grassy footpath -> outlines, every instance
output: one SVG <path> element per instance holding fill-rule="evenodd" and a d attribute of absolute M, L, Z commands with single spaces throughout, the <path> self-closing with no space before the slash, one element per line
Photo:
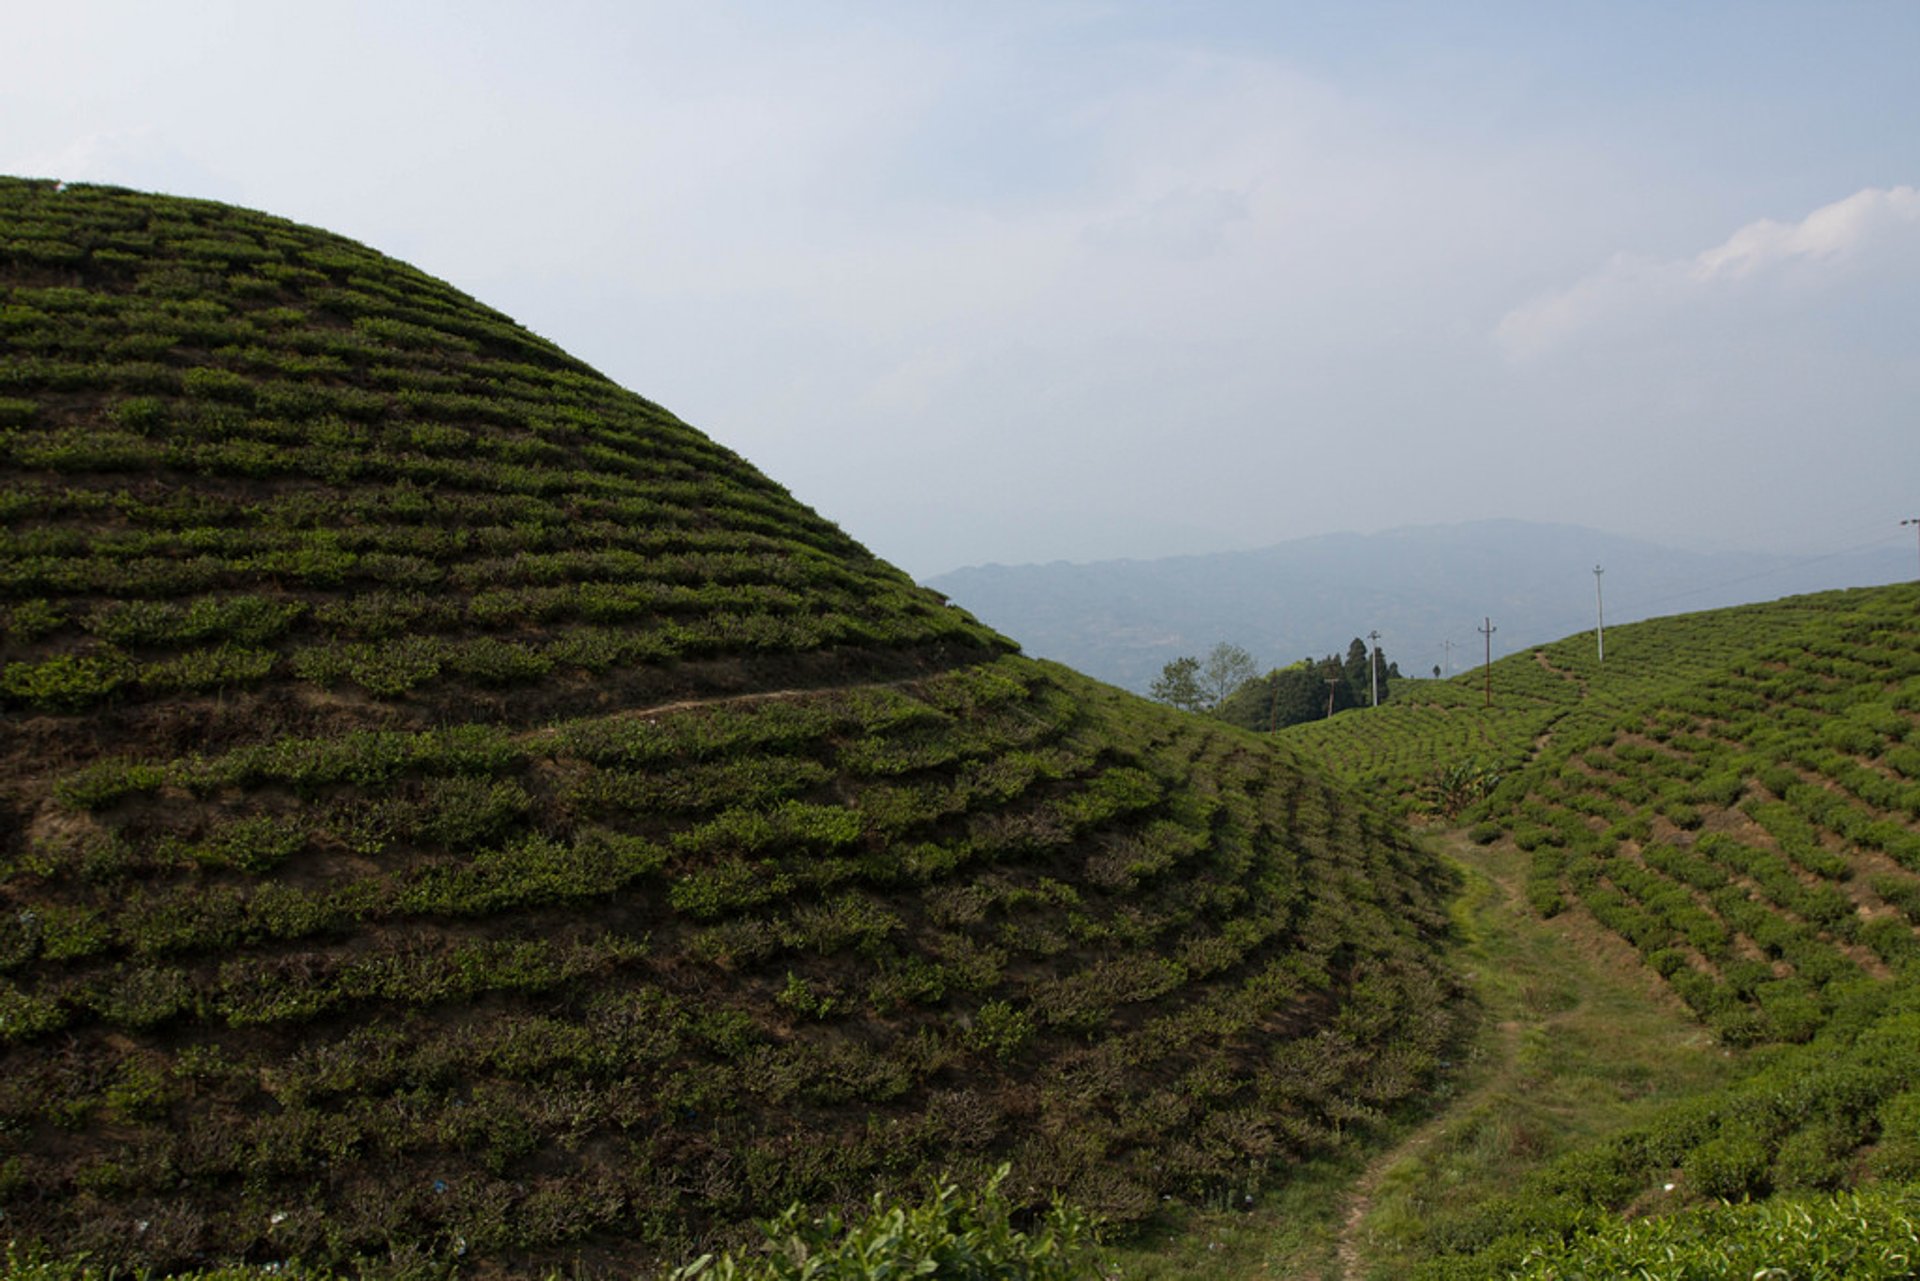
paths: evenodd
<path fill-rule="evenodd" d="M 1357 1278 L 1399 1275 L 1412 1262 L 1421 1220 L 1437 1205 L 1468 1203 L 1512 1187 L 1527 1170 L 1577 1144 L 1628 1126 L 1661 1102 L 1721 1084 L 1737 1074 L 1740 1064 L 1644 969 L 1631 949 L 1574 913 L 1543 923 L 1525 903 L 1526 856 L 1512 849 L 1474 846 L 1455 832 L 1434 838 L 1466 876 L 1465 889 L 1452 908 L 1460 941 L 1455 962 L 1471 977 L 1484 1017 L 1472 1052 L 1440 1096 L 1440 1111 L 1396 1127 L 1370 1161 L 1363 1153 L 1313 1164 L 1248 1207 L 1174 1207 L 1160 1232 L 1106 1252 L 1106 1276 L 1144 1281 L 1200 1276 Z"/>

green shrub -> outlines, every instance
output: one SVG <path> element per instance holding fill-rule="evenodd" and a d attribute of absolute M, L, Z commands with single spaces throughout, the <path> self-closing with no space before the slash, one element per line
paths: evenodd
<path fill-rule="evenodd" d="M 0 979 L 0 1046 L 10 1041 L 25 1040 L 45 1032 L 57 1029 L 66 1023 L 66 1014 L 58 1003 L 21 991 L 5 979 Z"/>
<path fill-rule="evenodd" d="M 1886 1180 L 1920 1181 L 1920 1088 L 1896 1095 L 1881 1105 L 1878 1114 L 1880 1137 L 1878 1144 L 1869 1152 L 1868 1167 L 1875 1176 Z"/>
<path fill-rule="evenodd" d="M 218 827 L 206 840 L 187 849 L 189 856 L 208 867 L 228 867 L 252 873 L 270 870 L 301 849 L 308 837 L 301 823 L 280 816 L 263 814 L 227 822 Z"/>
<path fill-rule="evenodd" d="M 125 1028 L 146 1028 L 160 1024 L 193 1007 L 196 997 L 190 981 L 181 970 L 142 964 L 116 967 L 94 991 L 89 1003 L 104 1018 Z"/>
<path fill-rule="evenodd" d="M 1920 778 L 1920 749 L 1910 745 L 1902 745 L 1888 750 L 1883 757 L 1885 763 L 1904 777 L 1910 779 Z"/>
<path fill-rule="evenodd" d="M 666 1281 L 875 1281 L 922 1276 L 961 1281 L 1073 1281 L 1098 1275 L 1090 1255 L 1097 1225 L 1084 1213 L 1058 1203 L 1028 1232 L 1012 1226 L 1013 1207 L 998 1190 L 1008 1171 L 1003 1166 L 978 1193 L 964 1193 L 950 1181 L 940 1180 L 929 1199 L 912 1206 L 888 1206 L 877 1196 L 867 1217 L 853 1222 L 833 1213 L 812 1219 L 797 1205 L 762 1226 L 766 1240 L 755 1254 L 706 1255 L 668 1272 Z"/>
<path fill-rule="evenodd" d="M 113 405 L 110 411 L 110 418 L 119 425 L 137 433 L 151 433 L 166 426 L 171 415 L 167 402 L 159 397 L 141 396 L 121 401 Z"/>
<path fill-rule="evenodd" d="M 1771 1163 L 1767 1146 L 1758 1133 L 1739 1127 L 1730 1127 L 1691 1150 L 1681 1163 L 1681 1180 L 1684 1187 L 1696 1195 L 1727 1200 L 1743 1199 L 1764 1192 Z"/>
<path fill-rule="evenodd" d="M 15 604 L 7 614 L 6 627 L 12 636 L 22 641 L 32 641 L 56 630 L 66 622 L 66 614 L 46 599 L 27 599 Z"/>
<path fill-rule="evenodd" d="M 1832 1197 L 1781 1197 L 1760 1204 L 1701 1206 L 1670 1215 L 1612 1220 L 1597 1231 L 1539 1238 L 1524 1253 L 1520 1267 L 1503 1273 L 1523 1281 L 1562 1281 L 1567 1278 L 1659 1278 L 1663 1281 L 1717 1281 L 1731 1277 L 1804 1281 L 1888 1281 L 1915 1276 L 1915 1241 L 1920 1238 L 1920 1194 L 1909 1188 L 1876 1188 Z"/>
<path fill-rule="evenodd" d="M 1695 830 L 1703 825 L 1703 817 L 1694 806 L 1680 802 L 1671 802 L 1665 806 L 1664 814 L 1675 826 L 1684 830 Z"/>
<path fill-rule="evenodd" d="M 1830 1190 L 1845 1184 L 1849 1172 L 1847 1157 L 1853 1146 L 1848 1136 L 1829 1125 L 1817 1124 L 1798 1130 L 1783 1141 L 1775 1154 L 1770 1180 L 1774 1187 L 1784 1191 Z"/>
<path fill-rule="evenodd" d="M 0 671 L 0 692 L 33 706 L 56 711 L 76 711 L 102 701 L 128 680 L 132 671 L 131 664 L 116 650 L 105 649 L 82 655 L 61 655 L 38 662 L 13 662 Z"/>
<path fill-rule="evenodd" d="M 486 684 L 501 686 L 536 680 L 552 669 L 555 660 L 547 654 L 521 644 L 483 636 L 466 640 L 446 648 L 443 657 L 446 668 Z"/>
<path fill-rule="evenodd" d="M 270 651 L 222 645 L 216 648 L 194 650 L 171 659 L 145 666 L 139 673 L 139 682 L 147 689 L 193 691 L 219 689 L 232 686 L 253 684 L 265 679 L 272 670 L 276 655 Z"/>
<path fill-rule="evenodd" d="M 981 1006 L 967 1030 L 965 1040 L 970 1047 L 989 1053 L 1003 1063 L 1012 1060 L 1026 1044 L 1033 1032 L 1032 1017 L 1003 1000 L 991 1000 Z"/>
<path fill-rule="evenodd" d="M 245 405 L 253 402 L 253 387 L 251 381 L 232 371 L 209 367 L 200 367 L 187 370 L 182 377 L 182 386 L 187 395 L 198 399 L 220 401 Z"/>

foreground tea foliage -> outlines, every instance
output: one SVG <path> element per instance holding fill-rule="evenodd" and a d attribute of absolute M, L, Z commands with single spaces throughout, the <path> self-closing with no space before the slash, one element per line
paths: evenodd
<path fill-rule="evenodd" d="M 1920 1190 L 1881 1187 L 1832 1197 L 1792 1196 L 1757 1204 L 1703 1206 L 1673 1215 L 1626 1221 L 1614 1219 L 1574 1242 L 1545 1248 L 1528 1255 L 1513 1275 L 1523 1281 L 1566 1281 L 1578 1277 L 1621 1277 L 1656 1273 L 1664 1281 L 1716 1281 L 1728 1277 L 1791 1278 L 1795 1281 L 1888 1281 L 1920 1275 Z"/>
<path fill-rule="evenodd" d="M 447 286 L 339 238 L 243 210 L 102 188 L 0 180 L 0 781 L 0 1234 L 109 1269 L 303 1261 L 309 1267 L 635 1270 L 736 1245 L 783 1205 L 850 1217 L 877 1193 L 912 1202 L 937 1170 L 970 1187 L 1008 1164 L 1001 1195 L 1022 1212 L 1064 1196 L 1115 1222 L 1139 1219 L 1168 1196 L 1223 1197 L 1348 1143 L 1427 1088 L 1460 1028 L 1459 987 L 1442 962 L 1448 877 L 1390 816 L 1256 737 L 1156 707 L 1041 663 L 921 590 L 722 447 Z"/>
<path fill-rule="evenodd" d="M 999 1191 L 1009 1169 L 1003 1166 L 976 1189 L 965 1189 L 939 1178 L 926 1196 L 907 1204 L 888 1205 L 877 1198 L 864 1214 L 845 1219 L 835 1212 L 813 1217 L 799 1204 L 760 1225 L 764 1240 L 756 1247 L 702 1256 L 657 1275 L 664 1281 L 889 1281 L 902 1277 L 935 1276 L 963 1281 L 1079 1281 L 1099 1276 L 1094 1221 L 1084 1213 L 1057 1203 L 1027 1228 L 1014 1223 L 1014 1207 Z M 0 1281 L 106 1281 L 115 1273 L 81 1258 L 59 1258 L 37 1249 L 8 1248 L 0 1258 Z M 333 1281 L 348 1274 L 278 1263 L 269 1265 L 239 1265 L 174 1273 L 178 1281 L 265 1281 L 269 1278 Z M 410 1275 L 458 1275 L 458 1264 L 423 1261 L 400 1271 Z"/>
<path fill-rule="evenodd" d="M 877 1200 L 864 1219 L 846 1223 L 836 1214 L 810 1220 L 798 1206 L 762 1226 L 766 1239 L 757 1253 L 704 1256 L 669 1273 L 667 1281 L 886 1281 L 890 1278 L 933 1276 L 968 1281 L 1075 1281 L 1096 1276 L 1093 1221 L 1078 1211 L 1057 1204 L 1030 1232 L 1014 1226 L 998 1186 L 1007 1172 L 1004 1167 L 978 1191 L 966 1192 L 943 1180 L 928 1199 L 910 1206 L 889 1206 Z"/>

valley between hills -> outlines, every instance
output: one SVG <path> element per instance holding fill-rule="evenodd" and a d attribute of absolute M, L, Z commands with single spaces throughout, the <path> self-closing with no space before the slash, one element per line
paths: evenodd
<path fill-rule="evenodd" d="M 1516 1276 L 1913 1276 L 1920 1265 L 1920 595 L 1911 585 L 1832 592 L 1642 622 L 1538 646 L 1456 679 L 1400 682 L 1388 702 L 1263 735 L 1160 706 L 1043 660 L 912 581 L 701 432 L 444 283 L 331 233 L 209 202 L 6 178 L 0 202 L 0 1275 L 881 1277 Z"/>

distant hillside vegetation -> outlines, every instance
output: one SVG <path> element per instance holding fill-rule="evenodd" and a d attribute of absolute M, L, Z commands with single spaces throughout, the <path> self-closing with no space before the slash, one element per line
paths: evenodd
<path fill-rule="evenodd" d="M 876 559 L 724 448 L 443 283 L 328 233 L 214 203 L 0 179 L 0 1240 L 106 1266 L 170 1268 L 238 1260 L 421 1269 L 625 1271 L 737 1235 L 792 1202 L 850 1206 L 879 1191 L 917 1196 L 937 1170 L 971 1183 L 1011 1161 L 1003 1193 L 1030 1207 L 1057 1191 L 1116 1219 L 1139 1218 L 1167 1195 L 1219 1199 L 1341 1144 L 1426 1087 L 1459 1027 L 1457 988 L 1439 961 L 1448 878 L 1387 812 L 1255 736 L 1160 708 L 1035 660 Z"/>
<path fill-rule="evenodd" d="M 1799 558 L 1761 553 L 1698 553 L 1580 527 L 1507 520 L 1481 520 L 1359 534 L 1331 534 L 1245 551 L 1126 561 L 974 566 L 935 576 L 927 583 L 1038 655 L 1144 694 L 1165 663 L 1224 640 L 1248 649 L 1263 671 L 1329 652 L 1352 636 L 1377 630 L 1409 676 L 1450 674 L 1474 663 L 1482 651 L 1477 629 L 1492 616 L 1496 657 L 1593 627 L 1597 603 L 1592 567 L 1603 563 L 1606 619 L 1614 623 L 1756 601 L 1792 593 L 1903 580 L 1913 573 L 1913 546 L 1889 519 L 1883 545 L 1846 554 Z"/>

